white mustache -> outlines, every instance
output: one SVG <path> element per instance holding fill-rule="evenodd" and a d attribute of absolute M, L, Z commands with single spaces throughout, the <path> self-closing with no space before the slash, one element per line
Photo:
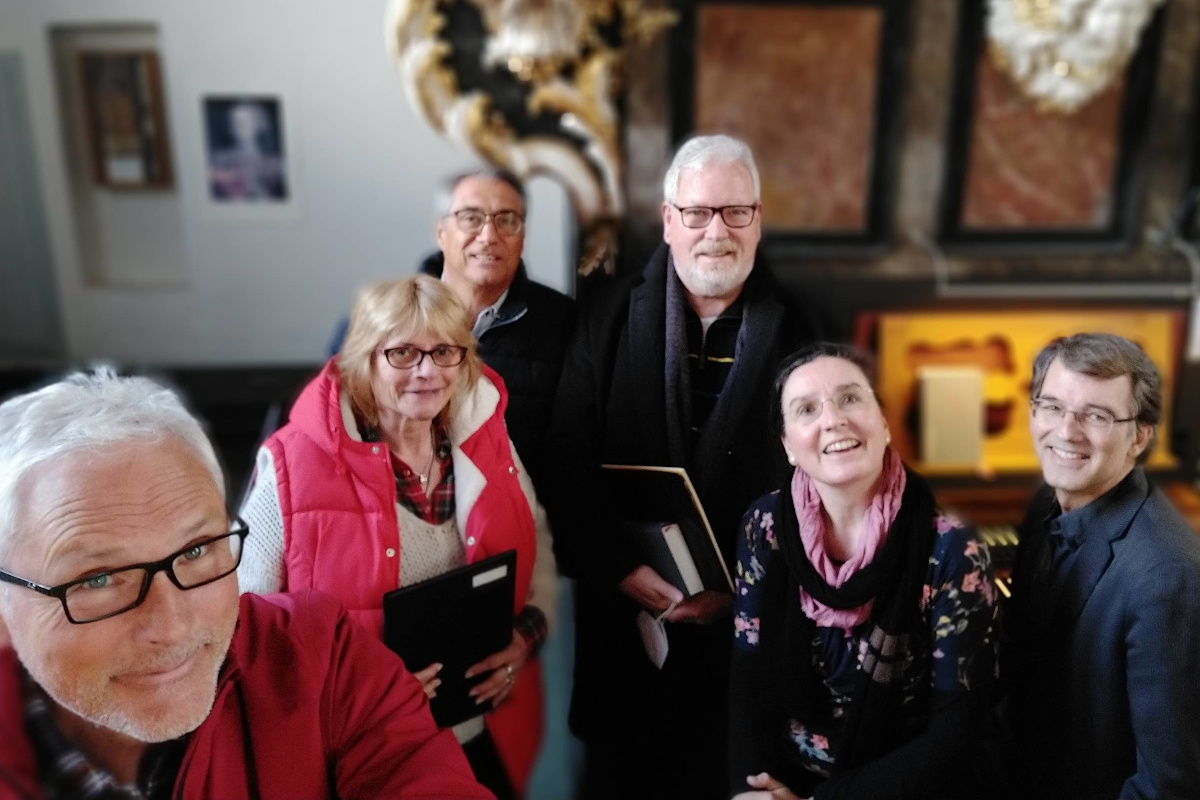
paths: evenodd
<path fill-rule="evenodd" d="M 692 252 L 693 256 L 703 255 L 716 256 L 738 253 L 740 249 L 735 241 L 731 239 L 726 239 L 722 240 L 708 240 L 699 242 L 693 247 Z"/>

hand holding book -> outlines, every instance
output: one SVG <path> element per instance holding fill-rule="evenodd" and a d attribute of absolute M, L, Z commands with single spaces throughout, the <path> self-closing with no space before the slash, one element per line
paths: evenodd
<path fill-rule="evenodd" d="M 708 624 L 731 614 L 733 597 L 728 593 L 711 590 L 704 590 L 688 598 L 679 604 L 665 616 L 666 620 L 672 622 L 689 622 L 703 624 Z"/>
<path fill-rule="evenodd" d="M 668 610 L 672 610 L 685 599 L 684 593 L 661 576 L 651 566 L 641 565 L 623 579 L 620 585 L 621 591 L 641 605 L 655 616 L 661 615 Z"/>

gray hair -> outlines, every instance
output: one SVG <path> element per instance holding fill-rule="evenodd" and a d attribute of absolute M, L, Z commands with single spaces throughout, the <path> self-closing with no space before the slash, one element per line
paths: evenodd
<path fill-rule="evenodd" d="M 193 450 L 210 473 L 223 499 L 225 495 L 224 478 L 213 447 L 197 419 L 189 413 L 176 393 L 145 377 L 119 377 L 110 367 L 99 367 L 89 373 L 77 372 L 36 391 L 13 397 L 0 405 L 0 554 L 6 553 L 15 533 L 17 485 L 35 466 L 78 450 L 93 450 L 128 441 L 159 440 L 169 436 L 177 437 Z"/>
<path fill-rule="evenodd" d="M 761 186 L 759 172 L 750 147 L 744 141 L 725 135 L 694 136 L 679 147 L 665 175 L 663 183 L 664 202 L 674 205 L 677 198 L 679 184 L 682 173 L 718 163 L 735 163 L 743 165 L 748 171 L 752 180 L 755 202 L 761 201 Z"/>
<path fill-rule="evenodd" d="M 1136 343 L 1118 335 L 1098 333 L 1082 333 L 1056 339 L 1048 344 L 1035 358 L 1030 393 L 1031 399 L 1039 396 L 1049 369 L 1056 359 L 1061 360 L 1064 366 L 1072 371 L 1098 379 L 1107 380 L 1129 375 L 1132 385 L 1133 413 L 1138 425 L 1151 425 L 1153 433 L 1147 445 L 1138 459 L 1143 462 L 1154 448 L 1157 437 L 1157 426 L 1161 419 L 1163 407 L 1161 377 L 1154 363 Z"/>
<path fill-rule="evenodd" d="M 454 194 L 460 184 L 464 181 L 471 178 L 485 178 L 500 181 L 511 187 L 520 198 L 522 215 L 527 214 L 527 195 L 523 183 L 516 175 L 509 171 L 496 168 L 478 168 L 454 174 L 443 182 L 438 189 L 435 202 L 435 212 L 440 219 L 449 213 L 453 200 Z"/>

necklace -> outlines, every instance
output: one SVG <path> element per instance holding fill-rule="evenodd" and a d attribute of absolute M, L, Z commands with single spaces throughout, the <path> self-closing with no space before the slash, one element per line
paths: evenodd
<path fill-rule="evenodd" d="M 423 490 L 427 489 L 428 480 L 432 475 L 432 471 L 434 459 L 436 452 L 436 445 L 434 436 L 431 429 L 431 452 L 424 472 L 418 472 L 417 475 L 421 486 Z"/>

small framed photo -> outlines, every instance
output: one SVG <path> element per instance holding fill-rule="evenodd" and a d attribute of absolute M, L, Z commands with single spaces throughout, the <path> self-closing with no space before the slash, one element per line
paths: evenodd
<path fill-rule="evenodd" d="M 255 205 L 260 206 L 286 205 L 292 200 L 293 188 L 288 169 L 288 142 L 285 135 L 282 98 L 275 95 L 221 95 L 204 97 L 202 101 L 206 148 L 206 171 L 208 199 L 213 204 L 221 206 Z"/>
<path fill-rule="evenodd" d="M 133 51 L 84 51 L 78 54 L 78 66 L 86 126 L 86 137 L 93 183 L 107 188 L 125 190 L 164 189 L 172 187 L 173 181 L 159 60 L 156 52 L 149 50 Z"/>

